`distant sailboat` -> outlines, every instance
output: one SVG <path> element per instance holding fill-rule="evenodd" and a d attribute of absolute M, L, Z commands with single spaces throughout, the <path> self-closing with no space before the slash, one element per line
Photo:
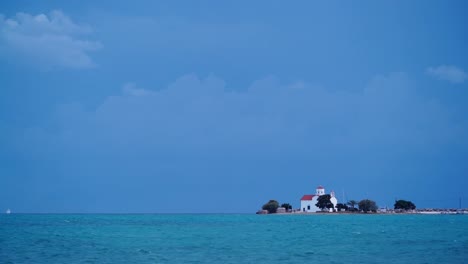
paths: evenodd
<path fill-rule="evenodd" d="M 7 209 L 6 212 L 6 214 L 11 214 L 11 210 L 9 209 Z"/>

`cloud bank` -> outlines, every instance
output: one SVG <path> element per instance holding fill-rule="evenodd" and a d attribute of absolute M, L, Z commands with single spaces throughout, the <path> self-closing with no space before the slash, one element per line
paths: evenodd
<path fill-rule="evenodd" d="M 437 67 L 429 67 L 426 71 L 428 74 L 436 78 L 441 80 L 445 80 L 454 83 L 462 83 L 468 78 L 468 74 L 463 70 L 455 66 L 449 65 L 441 65 Z"/>
<path fill-rule="evenodd" d="M 130 149 L 135 151 L 192 152 L 210 154 L 216 153 L 247 153 L 246 155 L 271 155 L 285 153 L 301 155 L 316 155 L 324 153 L 364 151 L 400 147 L 416 149 L 425 149 L 450 143 L 462 137 L 463 131 L 447 110 L 438 103 L 418 97 L 405 74 L 397 73 L 386 76 L 376 76 L 359 92 L 332 92 L 320 87 L 301 82 L 282 84 L 272 76 L 255 82 L 244 92 L 226 91 L 224 81 L 214 76 L 203 78 L 193 75 L 183 76 L 164 89 L 142 89 L 131 83 L 124 85 L 121 94 L 107 97 L 95 111 L 85 111 L 80 104 L 62 105 L 57 111 L 54 121 L 58 130 L 39 141 L 47 142 L 53 140 L 54 144 L 66 148 L 74 148 L 102 151 L 112 149 L 112 153 L 126 152 Z M 50 132 L 50 128 L 38 128 Z"/>
<path fill-rule="evenodd" d="M 44 68 L 56 67 L 79 68 L 88 68 L 96 66 L 89 54 L 103 47 L 100 42 L 87 39 L 84 37 L 92 33 L 92 28 L 88 26 L 79 25 L 73 22 L 70 18 L 60 11 L 56 10 L 47 15 L 43 14 L 33 15 L 25 13 L 17 13 L 15 17 L 9 18 L 0 17 L 0 44 L 10 53 L 16 54 L 29 61 L 33 61 Z"/>
<path fill-rule="evenodd" d="M 366 196 L 390 203 L 395 196 L 412 197 L 416 189 L 425 194 L 416 203 L 423 201 L 448 181 L 459 180 L 463 155 L 468 148 L 468 125 L 464 119 L 456 118 L 450 108 L 434 99 L 422 98 L 411 81 L 403 72 L 373 77 L 364 88 L 352 91 L 334 91 L 303 82 L 283 83 L 272 76 L 255 81 L 246 89 L 229 90 L 222 79 L 212 76 L 204 78 L 192 74 L 181 77 L 167 87 L 143 88 L 133 83 L 125 84 L 119 92 L 104 99 L 96 108 L 90 109 L 79 103 L 64 104 L 59 106 L 49 121 L 20 133 L 10 133 L 7 139 L 9 151 L 29 165 L 16 175 L 10 175 L 2 180 L 16 182 L 16 177 L 27 179 L 12 192 L 16 195 L 22 192 L 34 193 L 31 206 L 40 208 L 50 193 L 62 198 L 51 197 L 52 207 L 65 210 L 98 211 L 100 207 L 113 212 L 137 211 L 182 212 L 232 212 L 246 211 L 245 205 L 249 204 L 249 211 L 253 211 L 265 200 L 274 197 L 282 201 L 296 201 L 298 194 L 309 192 L 312 187 L 305 183 L 326 185 L 336 190 L 346 189 L 347 195 L 358 200 Z M 191 208 L 177 206 L 186 203 L 185 193 L 191 193 Z M 452 192 L 457 193 L 465 189 L 467 182 L 460 182 Z M 204 203 L 204 209 L 195 208 Z M 224 197 L 221 201 L 212 197 Z M 62 205 L 53 201 L 64 201 Z"/>

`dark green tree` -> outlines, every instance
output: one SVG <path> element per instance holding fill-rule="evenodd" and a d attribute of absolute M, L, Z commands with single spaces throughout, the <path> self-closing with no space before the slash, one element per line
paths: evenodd
<path fill-rule="evenodd" d="M 365 200 L 362 200 L 358 203 L 359 209 L 365 212 L 370 212 L 368 211 L 376 212 L 378 208 L 376 202 L 368 199 L 363 199 Z"/>
<path fill-rule="evenodd" d="M 338 211 L 347 210 L 348 210 L 348 206 L 347 205 L 342 203 L 338 203 L 336 206 L 336 208 Z"/>
<path fill-rule="evenodd" d="M 291 205 L 288 203 L 285 203 L 281 204 L 281 207 L 283 207 L 287 210 L 291 210 L 292 209 L 292 205 Z"/>
<path fill-rule="evenodd" d="M 416 208 L 416 207 L 411 201 L 401 200 L 397 200 L 394 205 L 394 209 L 411 210 L 417 209 Z"/>
<path fill-rule="evenodd" d="M 276 213 L 278 206 L 279 208 L 279 203 L 275 200 L 270 200 L 270 201 L 263 205 L 262 208 L 263 210 L 267 210 L 270 213 Z"/>
<path fill-rule="evenodd" d="M 317 201 L 316 206 L 322 210 L 326 209 L 324 208 L 331 209 L 329 208 L 334 208 L 334 206 L 331 202 L 331 196 L 329 194 L 325 194 L 318 197 Z"/>
<path fill-rule="evenodd" d="M 347 202 L 347 205 L 351 206 L 351 208 L 355 209 L 355 206 L 359 203 L 355 200 L 351 200 Z"/>

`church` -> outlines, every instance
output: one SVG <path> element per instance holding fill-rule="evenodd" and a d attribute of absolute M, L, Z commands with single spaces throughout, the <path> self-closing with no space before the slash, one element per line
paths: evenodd
<path fill-rule="evenodd" d="M 304 195 L 301 199 L 301 211 L 304 212 L 314 212 L 321 211 L 321 209 L 316 206 L 317 200 L 319 196 L 324 195 L 325 195 L 325 190 L 323 186 L 318 186 L 316 190 L 316 191 L 315 195 L 307 194 L 309 195 Z M 334 207 L 335 209 L 338 202 L 335 196 L 334 190 L 333 192 L 332 190 L 330 194 L 331 198 L 330 200 Z M 331 212 L 334 209 L 330 209 Z"/>

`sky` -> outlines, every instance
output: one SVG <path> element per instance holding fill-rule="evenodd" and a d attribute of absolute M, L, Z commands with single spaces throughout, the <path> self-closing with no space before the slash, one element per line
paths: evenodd
<path fill-rule="evenodd" d="M 315 193 L 317 185 L 323 185 L 327 192 L 334 190 L 339 201 L 373 199 L 381 207 L 392 207 L 395 199 L 412 200 L 417 207 L 446 208 L 468 207 L 468 68 L 467 1 L 444 1 L 264 1 L 32 1 L 18 0 L 0 2 L 0 210 L 29 213 L 253 213 L 270 199 L 290 203 L 298 209 L 302 195 Z"/>

